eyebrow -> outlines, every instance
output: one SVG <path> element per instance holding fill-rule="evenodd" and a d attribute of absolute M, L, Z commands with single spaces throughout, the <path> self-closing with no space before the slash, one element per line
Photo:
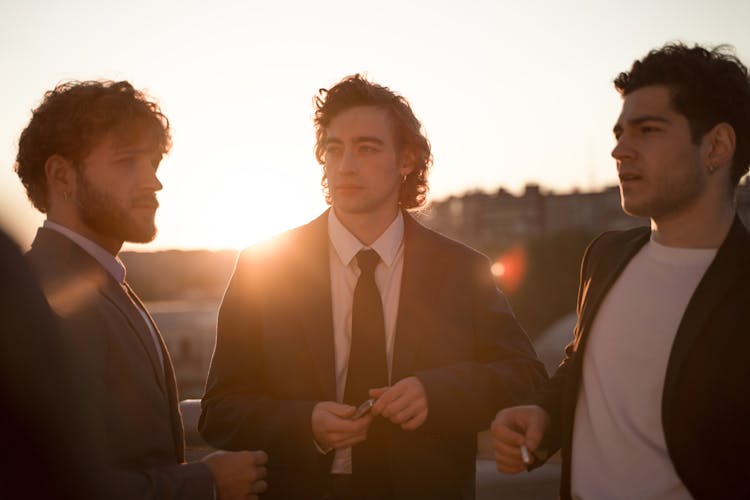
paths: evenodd
<path fill-rule="evenodd" d="M 670 124 L 670 120 L 662 116 L 656 115 L 641 115 L 627 120 L 627 124 L 632 126 L 636 126 L 641 124 L 645 122 L 658 122 L 666 124 Z M 623 127 L 621 123 L 619 122 L 614 125 L 613 129 L 613 133 L 616 134 L 622 132 Z"/>
<path fill-rule="evenodd" d="M 384 145 L 384 141 L 378 137 L 370 136 L 357 136 L 352 139 L 353 144 L 366 143 L 374 143 L 380 145 Z M 334 143 L 337 144 L 342 144 L 343 142 L 341 139 L 334 137 L 326 139 L 326 144 Z"/>
<path fill-rule="evenodd" d="M 149 147 L 126 146 L 124 147 L 115 147 L 114 152 L 118 155 L 146 154 L 150 154 L 158 152 L 157 148 Z"/>

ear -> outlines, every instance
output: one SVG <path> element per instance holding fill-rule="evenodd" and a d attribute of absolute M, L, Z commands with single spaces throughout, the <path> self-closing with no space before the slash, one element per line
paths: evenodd
<path fill-rule="evenodd" d="M 50 198 L 66 198 L 74 193 L 76 182 L 76 171 L 72 162 L 58 154 L 54 154 L 47 159 L 45 163 L 45 172 L 47 188 Z"/>
<path fill-rule="evenodd" d="M 416 156 L 413 150 L 409 149 L 405 149 L 400 156 L 400 164 L 399 171 L 402 176 L 406 176 L 410 174 L 415 170 L 416 166 Z"/>
<path fill-rule="evenodd" d="M 704 162 L 710 174 L 720 168 L 728 168 L 731 164 L 735 152 L 736 144 L 736 135 L 732 126 L 727 123 L 723 122 L 716 125 L 704 135 L 703 141 L 704 153 Z"/>

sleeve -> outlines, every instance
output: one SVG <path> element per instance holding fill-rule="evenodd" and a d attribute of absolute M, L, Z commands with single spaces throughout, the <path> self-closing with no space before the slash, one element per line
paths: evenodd
<path fill-rule="evenodd" d="M 429 412 L 425 428 L 442 435 L 475 433 L 487 428 L 497 412 L 502 408 L 519 403 L 544 382 L 547 378 L 544 366 L 538 359 L 530 341 L 516 319 L 506 298 L 495 285 L 487 258 L 478 256 L 472 259 L 466 293 L 471 295 L 471 330 L 474 354 L 472 360 L 415 373 L 424 386 L 428 397 Z M 452 293 L 463 293 L 461 289 Z"/>
<path fill-rule="evenodd" d="M 282 400 L 271 397 L 270 383 L 264 366 L 263 325 L 261 310 L 262 298 L 262 272 L 265 264 L 254 257 L 252 249 L 248 249 L 240 256 L 221 305 L 218 319 L 216 345 L 202 402 L 202 412 L 199 422 L 199 430 L 206 441 L 216 447 L 229 450 L 260 449 L 266 451 L 276 467 L 294 467 L 309 469 L 330 467 L 331 455 L 322 455 L 315 446 L 311 426 L 312 409 L 318 401 L 304 400 Z"/>
<path fill-rule="evenodd" d="M 137 498 L 147 500 L 212 500 L 216 497 L 213 477 L 208 467 L 201 462 L 179 464 L 163 467 L 157 467 L 142 471 L 132 470 L 121 468 L 110 468 L 105 472 L 106 482 L 109 488 L 108 497 L 121 500 Z"/>

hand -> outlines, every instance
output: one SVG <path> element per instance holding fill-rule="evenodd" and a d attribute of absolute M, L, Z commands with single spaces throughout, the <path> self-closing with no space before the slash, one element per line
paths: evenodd
<path fill-rule="evenodd" d="M 207 465 L 213 476 L 217 494 L 217 500 L 236 500 L 258 499 L 257 494 L 265 492 L 267 488 L 267 483 L 263 480 L 266 476 L 266 469 L 264 465 L 267 463 L 268 457 L 264 451 L 242 451 L 238 452 L 218 451 L 204 457 L 201 461 Z"/>
<path fill-rule="evenodd" d="M 311 420 L 313 436 L 317 444 L 325 450 L 347 448 L 364 441 L 367 436 L 367 431 L 372 420 L 372 416 L 368 414 L 356 420 L 350 420 L 357 410 L 354 406 L 328 401 L 317 403 L 313 409 Z"/>
<path fill-rule="evenodd" d="M 527 469 L 521 457 L 520 445 L 525 445 L 530 453 L 534 453 L 538 449 L 544 435 L 550 425 L 550 417 L 542 407 L 530 405 L 507 408 L 498 413 L 491 426 L 491 430 L 494 455 L 498 470 L 510 474 L 515 474 Z"/>
<path fill-rule="evenodd" d="M 401 380 L 392 386 L 369 390 L 370 397 L 378 398 L 372 410 L 372 415 L 381 415 L 405 430 L 416 430 L 425 422 L 428 414 L 428 403 L 426 393 L 423 385 L 417 377 L 412 376 Z"/>

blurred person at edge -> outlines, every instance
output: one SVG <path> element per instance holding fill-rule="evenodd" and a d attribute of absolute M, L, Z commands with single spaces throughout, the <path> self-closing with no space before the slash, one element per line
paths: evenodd
<path fill-rule="evenodd" d="M 125 268 L 117 256 L 123 242 L 149 242 L 156 234 L 154 219 L 158 205 L 156 193 L 163 187 L 157 178 L 157 168 L 170 146 L 169 124 L 156 103 L 124 81 L 67 82 L 46 93 L 20 137 L 16 170 L 33 205 L 47 216 L 26 257 L 39 279 L 48 302 L 57 317 L 61 330 L 60 340 L 71 356 L 85 413 L 91 417 L 90 430 L 94 444 L 104 453 L 108 497 L 168 499 L 228 499 L 253 498 L 267 487 L 264 481 L 266 456 L 264 452 L 214 452 L 196 463 L 184 463 L 184 437 L 171 358 L 153 320 L 125 279 Z"/>
<path fill-rule="evenodd" d="M 651 227 L 602 234 L 590 244 L 582 260 L 575 337 L 551 382 L 534 397 L 529 405 L 499 411 L 491 430 L 498 469 L 512 474 L 525 469 L 519 449 L 523 445 L 540 459 L 561 447 L 563 464 L 560 494 L 562 498 L 605 499 L 750 498 L 750 433 L 747 429 L 750 421 L 750 328 L 746 319 L 750 297 L 750 235 L 735 211 L 735 191 L 750 162 L 750 84 L 746 68 L 725 45 L 711 49 L 676 43 L 652 51 L 615 79 L 615 87 L 623 97 L 622 111 L 614 127 L 616 143 L 611 155 L 616 159 L 623 209 L 630 214 L 651 218 Z"/>
<path fill-rule="evenodd" d="M 54 498 L 64 500 L 75 500 L 101 497 L 104 490 L 98 491 L 96 482 L 102 479 L 97 468 L 101 457 L 94 447 L 87 430 L 88 419 L 80 411 L 79 394 L 73 381 L 67 358 L 61 355 L 63 349 L 56 320 L 32 272 L 16 244 L 0 230 L 0 316 L 2 320 L 0 339 L 0 428 L 5 429 L 0 462 L 0 499 Z"/>

